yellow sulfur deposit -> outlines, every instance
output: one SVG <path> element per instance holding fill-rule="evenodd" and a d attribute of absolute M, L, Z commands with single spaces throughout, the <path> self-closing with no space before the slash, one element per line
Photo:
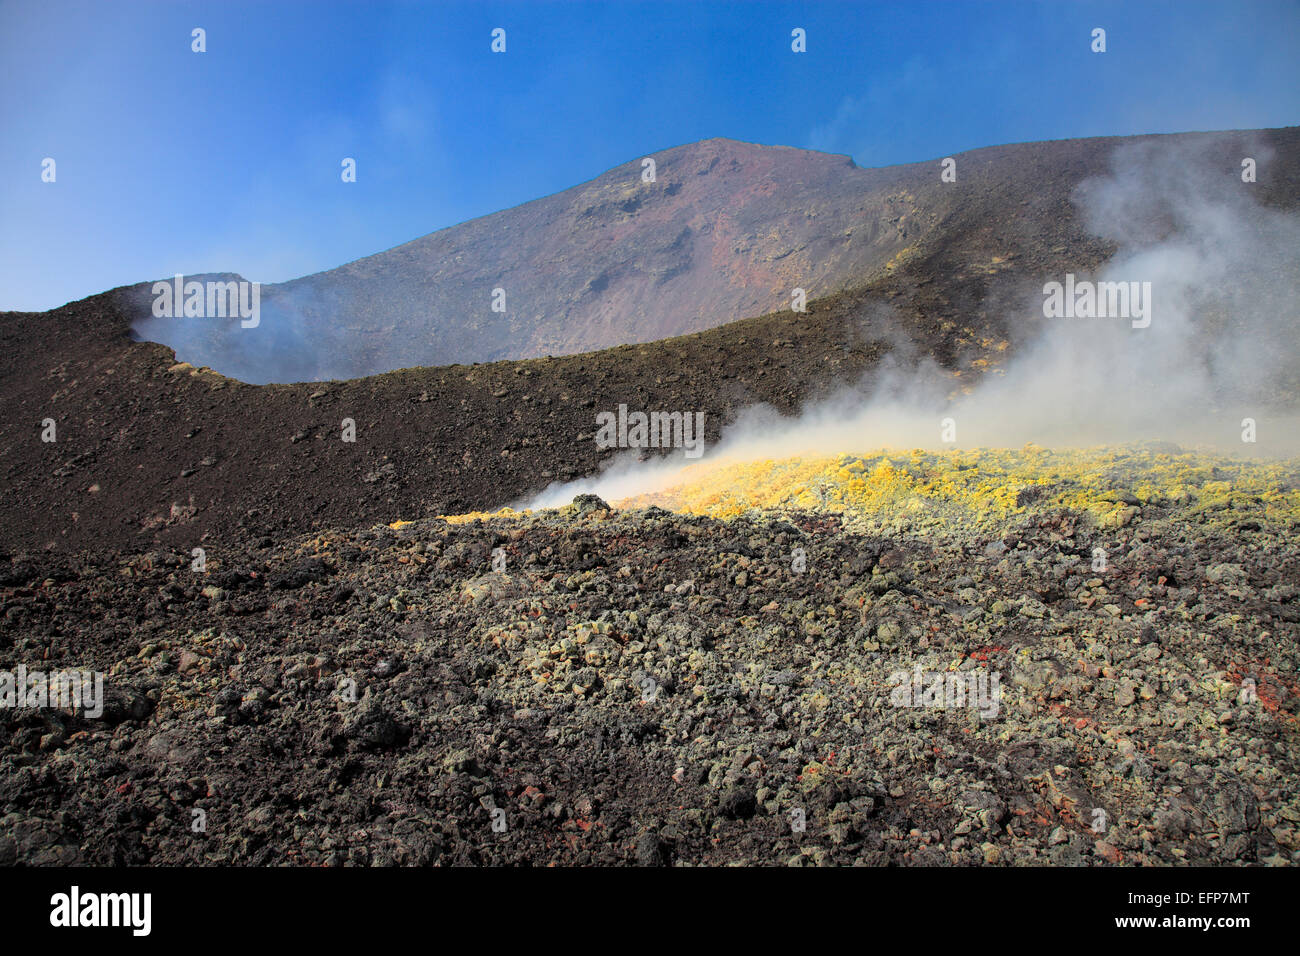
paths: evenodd
<path fill-rule="evenodd" d="M 1152 515 L 1152 508 L 1171 510 L 1182 519 L 1227 529 L 1247 519 L 1279 533 L 1300 522 L 1300 460 L 1247 459 L 1152 444 L 1052 451 L 1032 444 L 1019 449 L 980 449 L 940 451 L 890 450 L 823 457 L 698 463 L 683 468 L 669 488 L 611 502 L 617 509 L 659 508 L 726 519 L 761 509 L 823 511 L 841 514 L 846 520 L 934 529 L 968 527 L 997 528 L 1024 514 L 1062 508 L 1087 513 L 1102 527 L 1123 527 L 1139 514 Z M 533 512 L 503 508 L 496 511 L 437 516 L 453 525 L 479 520 L 526 517 Z M 398 530 L 413 522 L 398 519 L 388 526 Z"/>
<path fill-rule="evenodd" d="M 436 518 L 443 520 L 450 524 L 467 524 L 477 520 L 487 520 L 495 518 L 516 518 L 526 516 L 532 512 L 526 511 L 516 511 L 506 506 L 496 511 L 490 512 L 475 511 L 457 515 L 437 515 Z M 414 521 L 400 519 L 389 523 L 388 527 L 398 531 L 415 523 Z"/>
<path fill-rule="evenodd" d="M 1164 506 L 1207 515 L 1207 520 L 1244 515 L 1285 523 L 1300 519 L 1300 462 L 1251 460 L 1177 450 L 1159 451 L 1143 446 L 1051 451 L 1029 444 L 1022 449 L 982 449 L 945 451 L 883 451 L 872 454 L 692 466 L 683 470 L 680 483 L 667 490 L 615 502 L 619 508 L 658 506 L 678 511 L 727 518 L 758 508 L 810 509 L 871 516 L 928 516 L 943 521 L 997 522 L 1032 509 L 1059 507 L 1091 512 L 1104 523 L 1124 523 L 1123 512 L 1135 504 Z"/>
<path fill-rule="evenodd" d="M 476 520 L 488 520 L 494 518 L 504 518 L 521 517 L 528 514 L 528 510 L 522 512 L 506 507 L 493 512 L 471 512 L 460 515 L 439 515 L 438 517 L 450 524 L 463 524 L 470 523 Z"/>

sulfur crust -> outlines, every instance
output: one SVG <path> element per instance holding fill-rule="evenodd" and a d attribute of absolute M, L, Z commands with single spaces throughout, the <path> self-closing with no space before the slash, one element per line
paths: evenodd
<path fill-rule="evenodd" d="M 1031 444 L 1019 449 L 913 450 L 712 464 L 706 462 L 685 467 L 674 487 L 611 502 L 624 511 L 652 506 L 727 520 L 754 510 L 802 510 L 835 513 L 848 520 L 942 530 L 969 527 L 995 529 L 1031 512 L 1064 508 L 1085 514 L 1102 527 L 1125 525 L 1134 512 L 1156 507 L 1197 523 L 1226 529 L 1248 517 L 1281 533 L 1300 520 L 1300 460 L 1259 460 L 1190 451 L 1160 451 L 1142 446 L 1111 446 L 1080 450 L 1045 449 Z M 532 512 L 503 508 L 496 511 L 437 516 L 450 524 L 525 517 Z M 398 519 L 388 526 L 399 530 L 413 522 Z M 1138 499 L 1137 509 L 1125 497 Z"/>
<path fill-rule="evenodd" d="M 1212 524 L 1239 520 L 1244 514 L 1284 526 L 1300 518 L 1300 462 L 1255 460 L 1190 452 L 1167 453 L 1127 447 L 1050 451 L 1030 444 L 1021 449 L 883 452 L 810 459 L 767 460 L 684 470 L 684 482 L 668 490 L 616 502 L 621 509 L 655 505 L 686 513 L 729 519 L 752 509 L 825 510 L 850 516 L 927 515 L 942 521 L 994 524 L 1032 510 L 1062 508 L 1091 513 L 1101 524 L 1114 523 L 1127 506 L 1115 493 L 1126 492 L 1142 504 L 1171 508 Z"/>

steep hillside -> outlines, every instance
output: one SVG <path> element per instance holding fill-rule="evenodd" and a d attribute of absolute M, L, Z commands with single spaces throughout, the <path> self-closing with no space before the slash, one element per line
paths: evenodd
<path fill-rule="evenodd" d="M 1108 247 L 1090 238 L 1070 197 L 1082 181 L 1105 173 L 1115 139 L 1078 140 L 996 147 L 956 155 L 957 182 L 941 183 L 939 161 L 860 170 L 847 157 L 714 139 L 655 153 L 655 183 L 644 183 L 640 156 L 583 185 L 438 232 L 339 268 L 263 289 L 261 326 L 252 330 L 222 319 L 147 319 L 139 327 L 143 337 L 172 346 L 182 358 L 252 383 L 354 378 L 400 368 L 568 354 L 676 336 L 787 308 L 796 286 L 816 300 L 893 275 L 918 258 L 938 268 L 920 268 L 918 278 L 942 284 L 939 302 L 967 315 L 978 310 L 989 278 L 1008 268 L 1070 259 L 1069 265 L 1103 256 Z M 1216 134 L 1130 138 L 1218 152 L 1227 174 L 1271 141 L 1277 153 L 1255 190 L 1265 202 L 1295 174 L 1291 132 L 1236 136 Z M 504 290 L 503 311 L 493 311 L 494 289 Z"/>

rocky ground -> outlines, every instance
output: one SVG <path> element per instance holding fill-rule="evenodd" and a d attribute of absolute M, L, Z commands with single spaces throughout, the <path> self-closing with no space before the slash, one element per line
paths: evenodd
<path fill-rule="evenodd" d="M 566 509 L 511 516 L 416 520 L 209 547 L 200 573 L 190 552 L 163 548 L 132 555 L 14 553 L 0 567 L 0 659 L 5 667 L 92 668 L 107 673 L 107 709 L 99 720 L 51 710 L 0 709 L 0 863 L 467 864 L 1292 864 L 1300 855 L 1296 713 L 1300 578 L 1293 464 L 1256 472 L 1203 469 L 1195 482 L 1159 456 L 1138 460 L 1092 500 L 1063 478 L 1028 494 L 1018 484 L 979 520 L 899 502 L 899 509 L 854 510 L 834 488 L 809 506 L 770 505 L 725 518 L 579 499 Z M 980 671 L 1001 681 L 997 710 L 895 706 L 890 676 L 919 667 L 929 675 Z M 844 459 L 844 489 L 882 463 Z"/>
<path fill-rule="evenodd" d="M 775 277 L 779 311 L 660 341 L 560 357 L 406 369 L 359 380 L 254 386 L 193 365 L 131 333 L 150 306 L 150 284 L 124 287 L 43 313 L 0 313 L 0 669 L 94 669 L 108 675 L 103 715 L 0 704 L 0 863 L 868 863 L 1291 863 L 1296 855 L 1296 646 L 1300 473 L 1295 462 L 1248 463 L 1153 448 L 1081 458 L 1058 452 L 863 455 L 719 469 L 649 498 L 529 514 L 477 514 L 601 472 L 619 452 L 595 441 L 596 415 L 619 407 L 704 414 L 707 445 L 756 404 L 791 416 L 852 386 L 866 393 L 897 369 L 932 362 L 969 391 L 1037 342 L 1042 323 L 1021 308 L 1048 276 L 1093 273 L 1117 252 L 1072 212 L 1074 187 L 1110 169 L 1110 140 L 995 148 L 965 157 L 959 193 L 938 181 L 862 210 L 863 241 L 884 254 L 852 283 L 809 284 L 808 312 L 789 311 L 776 251 L 722 241 L 729 276 Z M 1262 142 L 1275 154 L 1249 189 L 1263 211 L 1300 206 L 1300 129 L 1212 136 L 1211 164 L 1237 191 L 1241 150 Z M 997 709 L 896 706 L 897 676 L 998 677 Z M 1258 415 L 1297 407 L 1295 375 L 1267 384 Z M 1240 335 L 1226 311 L 1205 334 Z M 637 269 L 665 277 L 677 267 L 656 261 Z"/>

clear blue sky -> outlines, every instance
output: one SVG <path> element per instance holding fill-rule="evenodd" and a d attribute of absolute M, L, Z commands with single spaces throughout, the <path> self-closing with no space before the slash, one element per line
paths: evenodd
<path fill-rule="evenodd" d="M 714 136 L 848 153 L 863 167 L 923 160 L 999 143 L 1118 134 L 1280 126 L 1300 124 L 1300 2 L 1080 2 L 524 3 L 23 2 L 0 0 L 0 308 L 44 309 L 119 285 L 183 272 L 232 271 L 269 283 L 333 267 L 450 225 L 563 189 L 659 149 Z M 342 158 L 358 160 L 358 183 L 340 182 Z M 507 53 L 490 53 L 491 29 L 507 30 Z M 807 30 L 807 54 L 790 52 L 792 28 Z M 190 52 L 193 27 L 207 30 L 207 53 Z M 1090 52 L 1090 32 L 1107 29 L 1107 53 Z M 56 159 L 57 183 L 40 182 L 43 158 Z"/>

